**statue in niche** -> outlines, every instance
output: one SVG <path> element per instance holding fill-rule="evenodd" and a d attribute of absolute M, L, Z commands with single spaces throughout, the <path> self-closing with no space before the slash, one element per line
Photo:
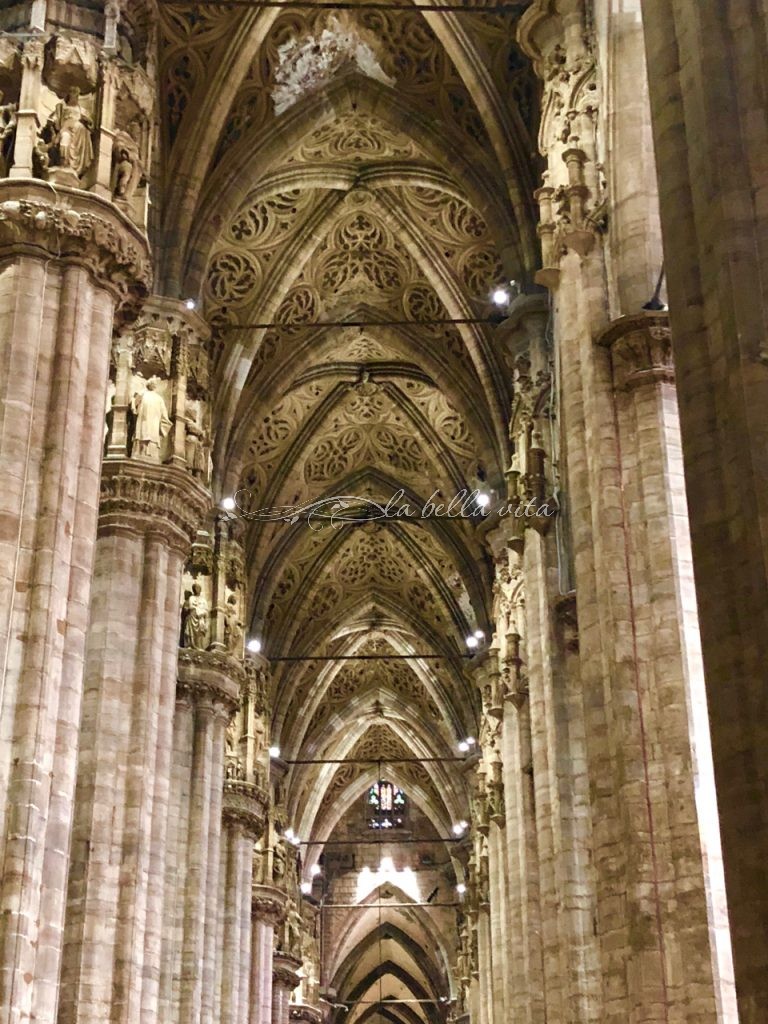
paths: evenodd
<path fill-rule="evenodd" d="M 207 475 L 207 467 L 208 459 L 205 441 L 204 433 L 194 420 L 186 419 L 185 424 L 185 456 L 188 468 L 194 477 L 205 479 Z"/>
<path fill-rule="evenodd" d="M 164 399 L 157 390 L 157 378 L 153 377 L 146 382 L 146 389 L 143 394 L 133 394 L 132 409 L 135 416 L 135 423 L 132 455 L 147 458 L 160 463 L 162 440 L 168 433 L 172 425 Z"/>
<path fill-rule="evenodd" d="M 224 640 L 227 650 L 235 655 L 242 656 L 243 636 L 243 629 L 240 620 L 237 595 L 232 592 L 227 599 L 225 609 Z"/>
<path fill-rule="evenodd" d="M 115 137 L 113 148 L 112 181 L 112 191 L 115 199 L 127 203 L 131 201 L 141 180 L 143 170 L 140 158 L 139 148 L 136 142 L 128 132 L 118 131 Z"/>
<path fill-rule="evenodd" d="M 0 177 L 7 177 L 11 166 L 17 122 L 17 103 L 3 103 L 4 94 L 0 89 Z"/>
<path fill-rule="evenodd" d="M 92 139 L 92 130 L 93 126 L 90 116 L 80 102 L 80 89 L 74 85 L 67 91 L 65 99 L 57 104 L 46 127 L 46 132 L 50 140 L 48 152 L 54 167 L 59 167 L 72 172 L 80 180 L 93 161 L 94 155 Z"/>
<path fill-rule="evenodd" d="M 273 882 L 277 884 L 281 883 L 284 879 L 286 874 L 286 855 L 285 850 L 281 841 L 277 838 L 273 851 L 273 868 L 272 872 Z"/>
<path fill-rule="evenodd" d="M 208 601 L 202 593 L 202 587 L 198 581 L 192 584 L 192 591 L 187 598 L 184 606 L 182 618 L 182 647 L 205 650 L 208 642 L 209 618 L 209 608 Z"/>

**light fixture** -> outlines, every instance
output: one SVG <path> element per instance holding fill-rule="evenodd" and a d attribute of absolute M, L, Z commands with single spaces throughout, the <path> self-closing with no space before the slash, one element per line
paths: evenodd
<path fill-rule="evenodd" d="M 471 635 L 466 638 L 466 646 L 471 649 L 476 649 L 479 645 L 479 640 L 475 635 Z"/>
<path fill-rule="evenodd" d="M 262 646 L 261 641 L 256 638 L 251 638 L 247 643 L 247 650 L 251 653 L 257 654 L 261 652 Z"/>
<path fill-rule="evenodd" d="M 291 839 L 292 844 L 296 846 L 300 846 L 301 844 L 301 840 L 299 836 L 294 834 Z"/>
<path fill-rule="evenodd" d="M 279 758 L 281 752 L 279 746 L 275 745 L 270 746 L 268 751 L 270 758 Z M 285 834 L 288 835 L 288 833 Z"/>
<path fill-rule="evenodd" d="M 465 740 L 458 742 L 458 750 L 463 753 L 466 753 L 469 749 L 469 744 Z"/>
<path fill-rule="evenodd" d="M 477 505 L 481 508 L 485 508 L 489 506 L 491 501 L 491 497 L 487 493 L 483 492 L 479 492 L 476 497 L 476 501 Z"/>
<path fill-rule="evenodd" d="M 292 841 L 294 837 L 294 832 L 291 826 L 284 832 L 284 836 L 287 840 Z"/>
<path fill-rule="evenodd" d="M 319 864 L 313 864 L 310 868 L 310 876 L 315 877 L 321 873 L 321 868 Z"/>
<path fill-rule="evenodd" d="M 197 305 L 196 301 L 192 298 L 187 298 L 184 303 L 187 310 L 194 311 Z"/>
<path fill-rule="evenodd" d="M 476 741 L 474 737 L 470 736 L 469 736 L 467 737 L 466 737 L 465 741 L 469 747 L 471 747 L 475 745 Z"/>
<path fill-rule="evenodd" d="M 504 287 L 497 287 L 492 294 L 492 300 L 495 305 L 499 306 L 503 306 L 507 304 L 510 298 L 509 291 Z"/>
<path fill-rule="evenodd" d="M 308 881 L 303 881 L 300 886 L 302 894 L 306 895 L 311 893 L 312 889 L 312 883 Z"/>
<path fill-rule="evenodd" d="M 465 820 L 454 823 L 452 830 L 455 835 L 460 836 L 467 830 L 468 824 Z"/>
<path fill-rule="evenodd" d="M 233 511 L 236 507 L 236 502 L 234 497 L 228 496 L 223 498 L 221 502 L 221 506 L 224 510 L 229 511 Z"/>
<path fill-rule="evenodd" d="M 459 895 L 464 895 L 467 890 L 466 885 L 462 882 L 457 884 L 456 890 Z"/>
<path fill-rule="evenodd" d="M 477 629 L 474 633 L 474 637 L 479 641 L 485 639 L 485 634 L 483 630 Z"/>

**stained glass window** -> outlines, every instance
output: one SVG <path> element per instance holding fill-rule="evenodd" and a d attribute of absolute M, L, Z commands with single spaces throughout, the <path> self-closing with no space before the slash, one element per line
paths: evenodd
<path fill-rule="evenodd" d="M 407 802 L 404 792 L 392 783 L 381 780 L 369 788 L 366 804 L 368 808 L 368 826 L 373 829 L 387 829 L 403 827 Z"/>

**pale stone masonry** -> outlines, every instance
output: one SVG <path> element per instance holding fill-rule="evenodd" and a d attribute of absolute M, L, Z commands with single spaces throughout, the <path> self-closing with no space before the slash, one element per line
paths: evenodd
<path fill-rule="evenodd" d="M 767 636 L 768 326 L 765 317 L 768 10 L 761 0 L 526 0 L 516 5 L 349 4 L 216 5 L 193 0 L 11 0 L 0 9 L 0 1024 L 765 1024 L 768 1004 Z"/>

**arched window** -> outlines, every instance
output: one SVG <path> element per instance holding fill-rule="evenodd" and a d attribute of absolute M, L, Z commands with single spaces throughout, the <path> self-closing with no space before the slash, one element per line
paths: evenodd
<path fill-rule="evenodd" d="M 387 829 L 403 827 L 407 805 L 407 800 L 403 791 L 390 782 L 381 780 L 369 788 L 366 803 L 369 829 Z"/>

